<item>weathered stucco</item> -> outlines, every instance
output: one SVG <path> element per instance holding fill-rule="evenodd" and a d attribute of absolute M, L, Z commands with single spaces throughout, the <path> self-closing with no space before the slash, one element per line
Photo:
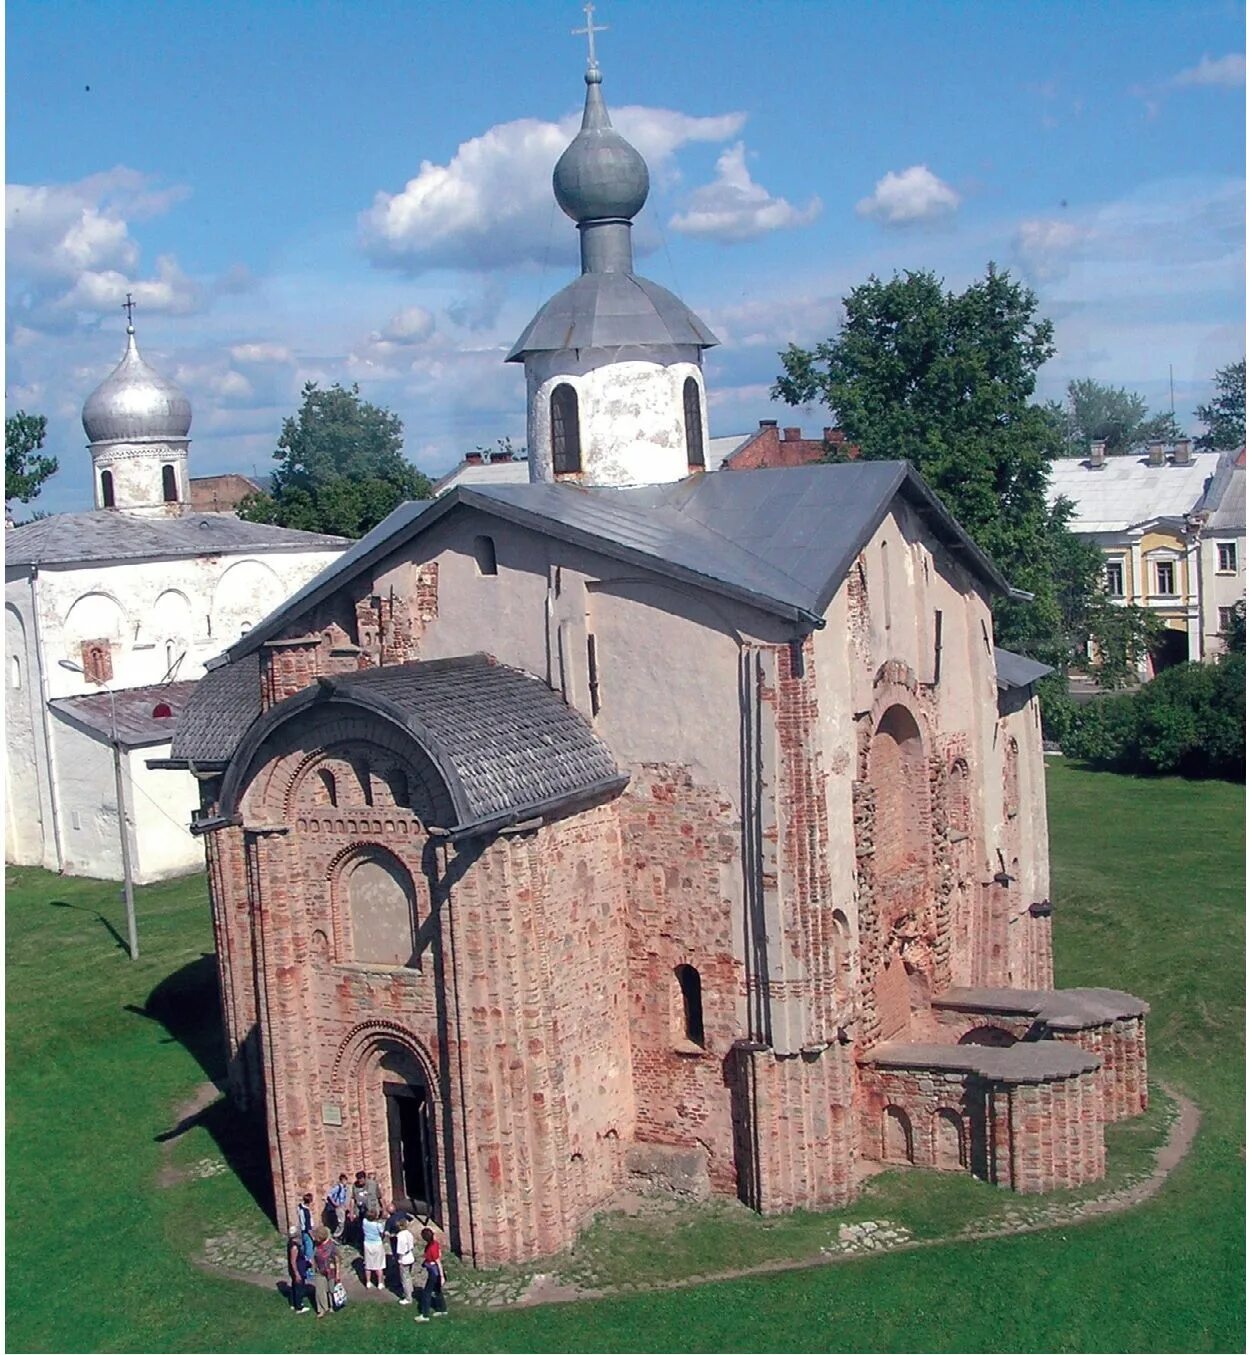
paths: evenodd
<path fill-rule="evenodd" d="M 528 393 L 528 439 L 530 480 L 549 481 L 557 478 L 552 465 L 551 393 L 564 382 L 577 391 L 583 471 L 569 477 L 587 485 L 620 486 L 677 481 L 689 473 L 682 391 L 687 377 L 698 382 L 702 447 L 708 446 L 706 398 L 698 349 L 650 347 L 634 358 L 629 351 L 539 352 L 525 358 Z"/>

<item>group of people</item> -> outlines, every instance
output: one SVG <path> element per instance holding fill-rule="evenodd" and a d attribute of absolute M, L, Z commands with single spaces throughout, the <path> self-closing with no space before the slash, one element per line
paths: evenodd
<path fill-rule="evenodd" d="M 424 1281 L 418 1295 L 420 1311 L 415 1320 L 422 1323 L 446 1314 L 441 1246 L 427 1218 L 417 1233 L 417 1217 L 408 1200 L 397 1200 L 387 1215 L 377 1178 L 361 1170 L 351 1185 L 345 1172 L 327 1193 L 320 1223 L 314 1219 L 314 1193 L 306 1192 L 295 1209 L 297 1221 L 289 1229 L 287 1254 L 291 1307 L 296 1314 L 309 1312 L 306 1301 L 309 1288 L 318 1319 L 335 1309 L 335 1294 L 341 1281 L 340 1245 L 351 1229 L 352 1242 L 362 1253 L 365 1288 L 385 1289 L 388 1258 L 393 1261 L 401 1295 L 400 1306 L 411 1305 L 416 1288 L 418 1235 L 423 1249 L 420 1266 Z"/>

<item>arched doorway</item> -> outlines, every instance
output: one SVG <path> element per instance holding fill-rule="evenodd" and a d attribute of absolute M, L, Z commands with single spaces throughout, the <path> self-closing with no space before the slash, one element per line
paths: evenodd
<path fill-rule="evenodd" d="M 362 1060 L 359 1091 L 363 1105 L 361 1119 L 366 1141 L 364 1151 L 368 1168 L 375 1170 L 390 1200 L 410 1199 L 418 1214 L 441 1217 L 438 1161 L 437 1100 L 430 1076 L 422 1060 L 397 1040 L 384 1039 Z"/>
<path fill-rule="evenodd" d="M 914 1164 L 913 1133 L 910 1118 L 904 1110 L 894 1104 L 884 1108 L 882 1131 L 882 1157 L 886 1162 Z"/>

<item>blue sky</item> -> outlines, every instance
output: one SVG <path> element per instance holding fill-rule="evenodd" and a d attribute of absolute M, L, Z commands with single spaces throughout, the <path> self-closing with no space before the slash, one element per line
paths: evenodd
<path fill-rule="evenodd" d="M 123 352 L 122 295 L 134 291 L 143 352 L 192 396 L 192 473 L 268 470 L 277 434 L 306 380 L 351 382 L 404 418 L 408 456 L 433 475 L 502 435 L 524 441 L 524 375 L 501 359 L 535 309 L 576 272 L 576 230 L 552 204 L 550 169 L 578 123 L 586 52 L 576 3 L 143 3 L 10 0 L 7 9 L 7 404 L 49 415 L 49 447 L 62 461 L 38 506 L 57 511 L 90 506 L 89 462 L 78 417 L 83 400 Z M 836 331 L 842 295 L 870 274 L 929 267 L 960 289 L 994 260 L 1031 284 L 1056 328 L 1059 355 L 1043 370 L 1040 394 L 1057 398 L 1075 376 L 1130 386 L 1164 409 L 1173 366 L 1177 416 L 1188 427 L 1216 368 L 1244 356 L 1244 9 L 1237 3 L 992 2 L 651 3 L 600 0 L 598 49 L 612 118 L 648 158 L 653 192 L 634 229 L 638 271 L 677 291 L 723 340 L 707 357 L 712 434 L 745 432 L 766 416 L 820 428 L 824 411 L 773 408 L 767 395 L 786 342 L 811 343 Z"/>

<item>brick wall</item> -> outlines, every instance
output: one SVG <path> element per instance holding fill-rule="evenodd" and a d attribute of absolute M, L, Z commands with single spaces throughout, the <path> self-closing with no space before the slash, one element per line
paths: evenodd
<path fill-rule="evenodd" d="M 745 980 L 733 933 L 732 882 L 740 873 L 741 825 L 731 804 L 716 790 L 695 783 L 688 768 L 665 764 L 646 764 L 631 769 L 631 784 L 619 802 L 629 940 L 629 1011 L 638 1141 L 703 1149 L 714 1190 L 736 1191 L 731 1105 L 722 1067 L 740 1032 Z M 676 971 L 680 964 L 697 969 L 701 985 L 704 1042 L 700 1047 L 685 1038 L 683 1006 Z"/>
<path fill-rule="evenodd" d="M 863 1068 L 859 1123 L 860 1151 L 865 1158 L 944 1170 L 964 1170 L 1020 1193 L 1038 1193 L 1082 1185 L 1104 1177 L 1105 1151 L 1100 1110 L 1101 1098 L 1096 1071 L 1035 1083 L 1007 1084 L 987 1081 L 975 1075 L 919 1067 L 903 1069 Z"/>

